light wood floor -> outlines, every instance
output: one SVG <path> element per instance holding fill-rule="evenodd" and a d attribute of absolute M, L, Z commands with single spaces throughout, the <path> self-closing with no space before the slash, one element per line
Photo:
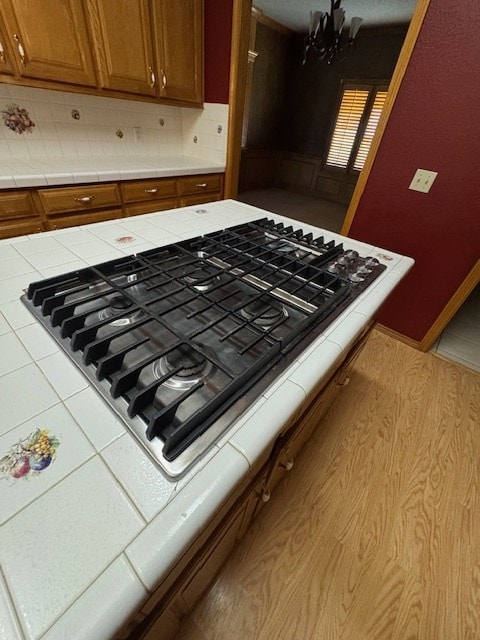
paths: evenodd
<path fill-rule="evenodd" d="M 183 626 L 178 639 L 189 640 L 478 640 L 480 635 L 480 375 L 461 366 L 415 350 L 375 331 L 356 365 L 356 373 L 286 477 L 220 573 L 217 580 Z"/>

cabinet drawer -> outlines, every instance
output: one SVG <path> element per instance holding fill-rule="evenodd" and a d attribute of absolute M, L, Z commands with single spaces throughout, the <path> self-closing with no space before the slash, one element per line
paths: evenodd
<path fill-rule="evenodd" d="M 220 200 L 220 193 L 206 193 L 204 194 L 199 194 L 187 196 L 180 198 L 180 207 L 191 206 L 197 204 L 205 204 L 214 201 Z"/>
<path fill-rule="evenodd" d="M 205 192 L 209 192 L 216 191 L 220 192 L 222 188 L 222 174 L 207 174 L 209 175 L 204 175 L 181 178 L 179 180 L 179 191 L 180 195 L 197 194 Z"/>
<path fill-rule="evenodd" d="M 7 222 L 0 219 L 0 239 L 4 239 L 27 234 L 37 233 L 45 230 L 43 223 L 38 219 L 30 218 L 30 220 L 20 221 L 9 221 Z"/>
<path fill-rule="evenodd" d="M 176 198 L 174 199 L 168 199 L 155 201 L 151 202 L 147 202 L 129 205 L 125 207 L 125 214 L 127 217 L 132 216 L 143 214 L 152 213 L 158 211 L 164 211 L 174 209 L 177 207 L 177 202 Z"/>
<path fill-rule="evenodd" d="M 57 216 L 47 221 L 51 230 L 54 230 L 69 227 L 116 219 L 122 217 L 122 213 L 120 209 L 110 210 L 97 212 L 93 212 L 81 214 L 77 214 L 62 216 Z"/>
<path fill-rule="evenodd" d="M 39 190 L 39 194 L 47 216 L 53 214 L 71 211 L 86 211 L 120 204 L 119 194 L 116 184 L 104 184 L 81 187 L 57 188 Z"/>
<path fill-rule="evenodd" d="M 11 219 L 27 217 L 33 217 L 37 216 L 31 193 L 27 191 L 14 191 L 0 193 L 0 219 L 4 218 Z"/>
<path fill-rule="evenodd" d="M 158 179 L 156 180 L 148 180 L 136 182 L 126 182 L 121 185 L 122 195 L 124 202 L 134 202 L 154 200 L 161 198 L 176 197 L 176 179 Z"/>

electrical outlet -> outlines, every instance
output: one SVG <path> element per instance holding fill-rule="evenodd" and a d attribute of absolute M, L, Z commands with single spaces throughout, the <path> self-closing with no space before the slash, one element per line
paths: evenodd
<path fill-rule="evenodd" d="M 418 169 L 415 174 L 410 184 L 409 189 L 425 193 L 428 193 L 434 181 L 438 174 L 438 172 L 431 171 L 422 169 Z"/>
<path fill-rule="evenodd" d="M 135 142 L 140 142 L 142 139 L 142 131 L 141 127 L 134 127 L 134 136 Z"/>

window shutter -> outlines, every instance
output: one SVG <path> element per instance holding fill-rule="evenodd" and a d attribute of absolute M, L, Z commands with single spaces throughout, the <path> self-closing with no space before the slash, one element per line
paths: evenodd
<path fill-rule="evenodd" d="M 361 171 L 363 168 L 376 130 L 379 122 L 382 111 L 384 107 L 387 95 L 387 91 L 378 91 L 375 96 L 374 102 L 369 116 L 365 131 L 362 138 L 353 166 L 354 170 Z"/>
<path fill-rule="evenodd" d="M 342 99 L 334 130 L 326 164 L 332 166 L 343 168 L 347 168 L 351 153 L 362 117 L 364 113 L 369 94 L 369 90 L 345 89 Z"/>

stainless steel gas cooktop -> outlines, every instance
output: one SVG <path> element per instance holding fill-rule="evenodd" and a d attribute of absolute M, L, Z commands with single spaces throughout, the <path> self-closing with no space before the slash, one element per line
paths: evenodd
<path fill-rule="evenodd" d="M 169 477 L 181 477 L 296 356 L 386 268 L 373 257 L 361 257 L 354 251 L 343 251 L 343 247 L 267 219 L 263 219 L 33 283 L 21 299 L 114 410 Z"/>

